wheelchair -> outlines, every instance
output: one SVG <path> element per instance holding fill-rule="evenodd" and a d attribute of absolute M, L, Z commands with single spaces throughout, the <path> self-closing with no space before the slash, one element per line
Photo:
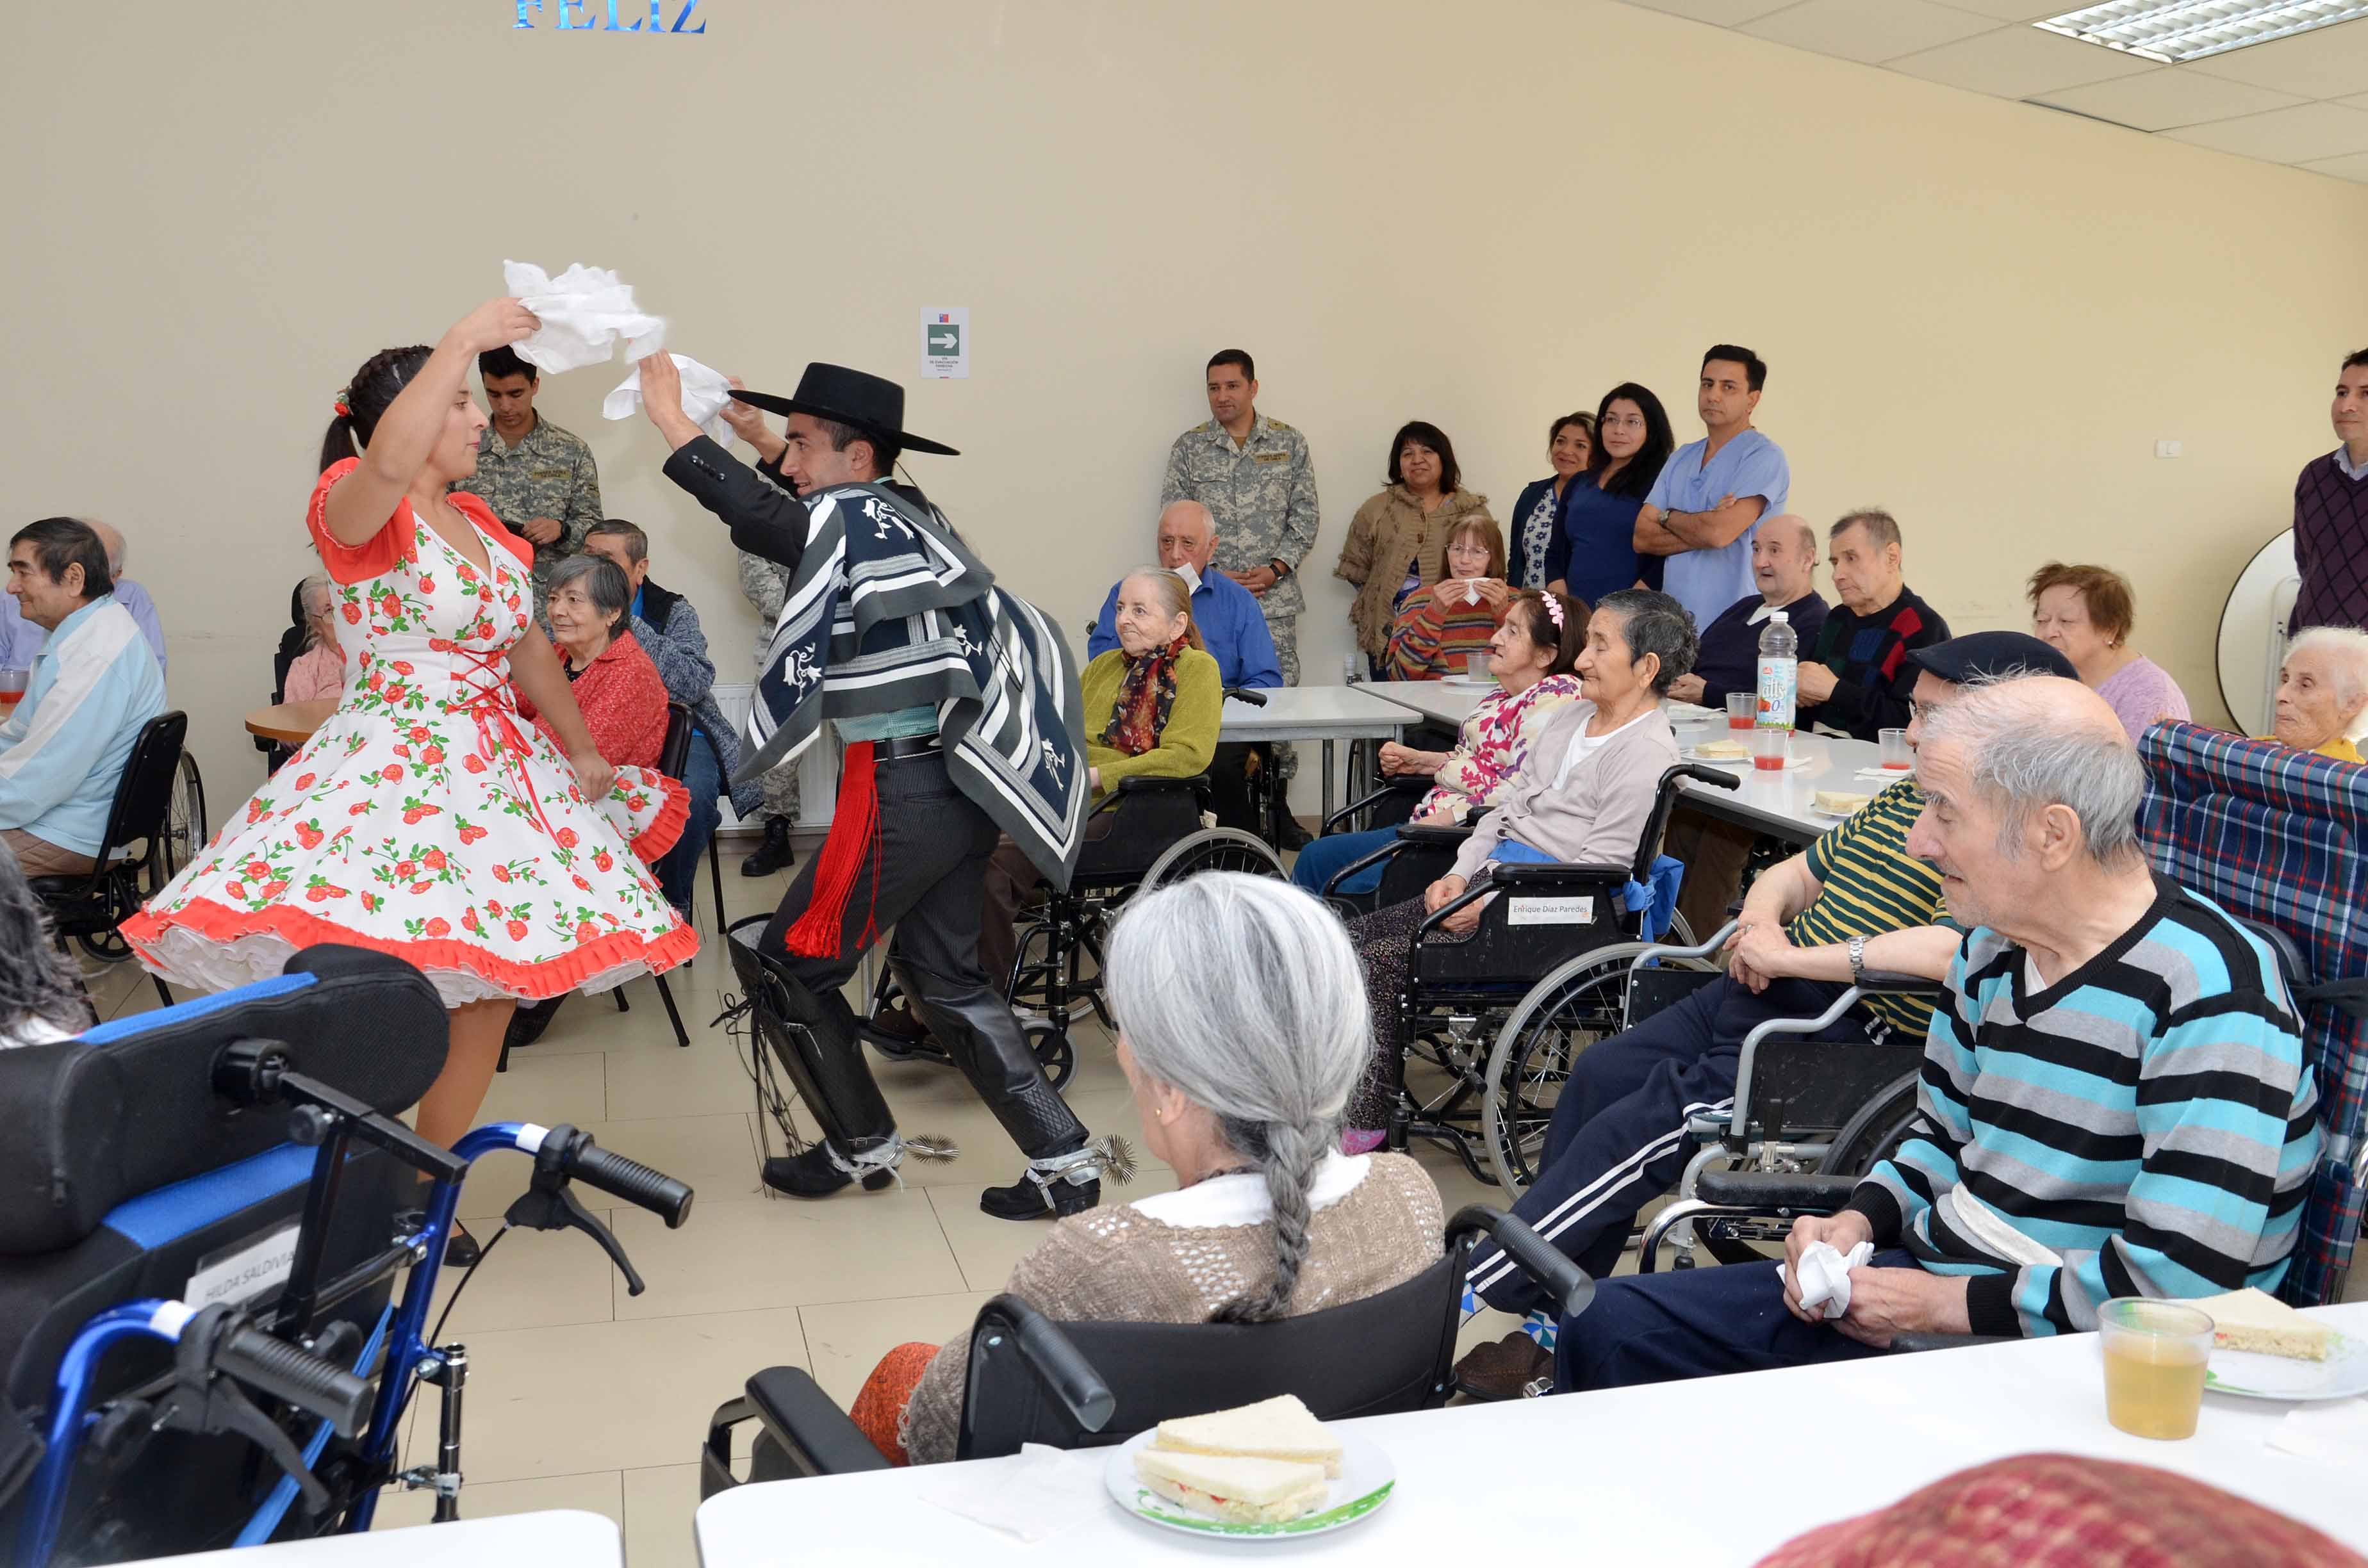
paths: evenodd
<path fill-rule="evenodd" d="M 60 952 L 70 937 L 89 956 L 112 965 L 133 956 L 117 928 L 161 889 L 203 842 L 202 787 L 197 787 L 194 824 L 189 819 L 196 772 L 184 749 L 188 720 L 180 710 L 168 710 L 149 721 L 139 732 L 112 798 L 94 871 L 32 878 L 28 882 L 49 914 Z M 165 1006 L 174 1002 L 164 980 L 153 981 Z"/>
<path fill-rule="evenodd" d="M 1623 1028 L 1624 994 L 1633 960 L 1643 952 L 1652 882 L 1682 872 L 1656 852 L 1683 781 L 1732 790 L 1741 787 L 1736 775 L 1685 764 L 1664 773 L 1631 865 L 1498 864 L 1454 900 L 1425 917 L 1413 939 L 1405 984 L 1396 999 L 1406 1049 L 1395 1067 L 1396 1103 L 1387 1132 L 1388 1147 L 1398 1151 L 1417 1137 L 1452 1151 L 1475 1178 L 1512 1192 L 1527 1185 L 1562 1083 L 1580 1051 Z M 1384 867 L 1377 908 L 1413 899 L 1449 868 L 1470 828 L 1406 824 L 1393 841 L 1338 872 L 1325 892 L 1330 899 L 1347 879 L 1374 865 Z M 1478 927 L 1466 941 L 1453 943 L 1427 940 L 1455 912 L 1484 899 Z M 1672 916 L 1671 929 L 1691 942 L 1681 921 Z"/>
<path fill-rule="evenodd" d="M 1208 780 L 1198 776 L 1185 778 L 1129 777 L 1095 806 L 1088 820 L 1109 819 L 1109 833 L 1086 842 L 1068 890 L 1046 889 L 1042 903 L 1023 912 L 1007 995 L 1022 1017 L 1024 1035 L 1054 1089 L 1061 1089 L 1074 1072 L 1076 1053 L 1068 1037 L 1071 1023 L 1089 1014 L 1114 1028 L 1101 989 L 1102 946 L 1114 915 L 1133 894 L 1207 871 L 1224 870 L 1283 879 L 1288 876 L 1270 844 L 1237 829 L 1202 826 Z M 873 1051 L 890 1061 L 948 1061 L 934 1040 L 904 1039 L 872 1028 L 867 1016 L 860 1031 Z M 873 1014 L 902 998 L 891 970 L 883 963 L 872 991 Z"/>
<path fill-rule="evenodd" d="M 433 1490 L 438 1520 L 458 1517 L 466 1351 L 427 1326 L 447 1237 L 471 1163 L 498 1148 L 528 1154 L 535 1172 L 507 1225 L 585 1231 L 612 1256 L 635 1294 L 643 1286 L 613 1238 L 571 1192 L 577 1180 L 680 1224 L 693 1196 L 683 1185 L 599 1148 L 578 1129 L 508 1122 L 477 1128 L 449 1151 L 420 1139 L 397 1119 L 441 1070 L 449 1023 L 435 990 L 416 970 L 386 955 L 324 944 L 299 953 L 280 978 L 95 1028 L 78 1040 L 0 1052 L 0 1104 L 14 1132 L 0 1149 L 0 1558 L 19 1568 L 95 1563 L 369 1529 L 382 1485 Z M 417 1383 L 442 1395 L 433 1460 L 397 1472 L 402 1425 Z"/>
<path fill-rule="evenodd" d="M 1759 1169 L 1702 1172 L 1693 1196 L 1668 1205 L 1645 1231 L 1638 1271 L 1654 1272 L 1659 1246 L 1680 1225 L 1693 1225 L 1699 1233 L 1723 1224 L 1728 1236 L 1782 1243 L 1795 1218 L 1834 1214 L 1845 1206 L 1864 1171 L 1808 1173 Z M 2368 976 L 2315 983 L 2298 944 L 2284 930 L 2265 922 L 2231 915 L 2271 949 L 2290 995 L 2308 1028 L 2333 1023 L 2328 1015 L 2341 1015 L 2356 1035 L 2368 1021 Z M 2345 1116 L 2335 1095 L 2323 1094 L 2318 1107 L 2324 1142 L 2311 1204 L 2316 1206 L 2333 1177 L 2349 1187 L 2347 1167 L 2359 1131 L 2342 1126 Z M 2342 1273 L 2306 1268 L 2298 1252 L 2277 1293 L 2297 1308 L 2324 1304 L 2341 1298 Z M 1917 1119 L 1912 1111 L 1896 1128 L 1872 1123 L 1867 1131 L 1868 1165 L 1891 1155 L 1914 1131 Z M 1988 1336 L 1916 1333 L 1895 1335 L 1895 1350 L 1911 1352 L 1982 1342 Z M 1735 1256 L 1721 1256 L 1721 1262 L 1765 1260 L 1766 1253 L 1740 1248 Z"/>
<path fill-rule="evenodd" d="M 1593 1297 L 1593 1281 L 1517 1218 L 1476 1205 L 1462 1209 L 1448 1222 L 1442 1258 L 1400 1284 L 1365 1299 L 1272 1322 L 1250 1324 L 1053 1321 L 1016 1296 L 999 1294 L 983 1307 L 973 1324 L 957 1459 L 1008 1457 L 1028 1442 L 1070 1449 L 1116 1445 L 1167 1420 L 1295 1393 L 1319 1419 L 1333 1420 L 1438 1407 L 1453 1392 L 1452 1365 L 1469 1254 L 1483 1235 L 1494 1241 L 1567 1312 L 1581 1312 Z M 717 1409 L 701 1449 L 701 1499 L 746 1483 L 887 1469 L 891 1464 L 802 1369 L 774 1366 L 747 1379 L 745 1396 Z M 733 1475 L 734 1429 L 757 1422 L 746 1478 Z"/>

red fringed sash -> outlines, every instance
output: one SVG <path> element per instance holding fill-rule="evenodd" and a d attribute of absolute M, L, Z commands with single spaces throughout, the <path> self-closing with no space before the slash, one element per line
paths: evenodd
<path fill-rule="evenodd" d="M 846 749 L 832 826 L 818 857 L 808 908 L 787 933 L 785 945 L 790 954 L 829 959 L 840 956 L 847 908 L 858 880 L 869 864 L 871 889 L 865 925 L 857 944 L 860 950 L 877 940 L 876 906 L 881 855 L 874 743 L 856 742 Z"/>

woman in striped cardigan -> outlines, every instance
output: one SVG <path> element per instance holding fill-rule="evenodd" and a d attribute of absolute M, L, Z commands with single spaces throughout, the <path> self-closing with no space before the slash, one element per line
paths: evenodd
<path fill-rule="evenodd" d="M 1402 603 L 1387 644 L 1383 664 L 1388 679 L 1433 680 L 1464 673 L 1471 654 L 1486 655 L 1498 626 L 1502 624 L 1512 590 L 1506 582 L 1507 556 L 1501 529 L 1492 518 L 1481 516 L 1465 518 L 1452 528 L 1444 543 L 1438 580 L 1413 590 Z"/>

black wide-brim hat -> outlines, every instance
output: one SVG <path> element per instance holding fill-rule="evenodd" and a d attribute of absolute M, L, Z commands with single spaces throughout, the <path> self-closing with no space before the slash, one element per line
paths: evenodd
<path fill-rule="evenodd" d="M 955 449 L 903 430 L 905 392 L 897 383 L 854 369 L 820 361 L 807 365 L 793 397 L 736 390 L 730 394 L 737 401 L 781 415 L 802 414 L 847 425 L 894 443 L 903 450 L 953 456 L 961 455 Z"/>

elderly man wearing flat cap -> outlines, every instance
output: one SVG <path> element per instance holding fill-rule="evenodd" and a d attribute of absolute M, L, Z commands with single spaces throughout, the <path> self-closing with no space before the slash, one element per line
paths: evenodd
<path fill-rule="evenodd" d="M 786 448 L 762 476 L 727 453 L 683 414 L 677 370 L 664 353 L 640 361 L 643 409 L 673 449 L 664 473 L 728 524 L 736 547 L 789 569 L 791 584 L 767 649 L 740 778 L 754 778 L 802 751 L 831 719 L 848 746 L 832 827 L 753 948 L 735 938 L 733 960 L 761 1011 L 773 1012 L 789 1068 L 825 1136 L 813 1150 L 766 1161 L 765 1183 L 795 1198 L 820 1198 L 858 1182 L 869 1191 L 889 1187 L 906 1147 L 862 1057 L 857 1021 L 841 990 L 881 932 L 895 927 L 890 963 L 912 1006 L 1030 1162 L 1018 1182 L 983 1193 L 984 1211 L 1014 1221 L 1080 1211 L 1097 1203 L 1111 1144 L 1093 1140 L 1047 1082 L 1009 1007 L 991 991 L 978 960 L 985 871 L 1004 832 L 1053 883 L 1065 887 L 1078 857 L 1088 795 L 1076 667 L 1057 625 L 999 586 L 918 488 L 888 478 L 900 452 L 958 453 L 905 431 L 902 387 L 845 367 L 810 363 L 791 398 L 735 390 L 735 400 L 787 417 Z"/>
<path fill-rule="evenodd" d="M 1886 786 L 1854 814 L 1752 882 L 1726 954 L 1729 972 L 1634 1028 L 1594 1045 L 1578 1058 L 1560 1096 L 1543 1148 L 1538 1177 L 1514 1206 L 1514 1212 L 1598 1278 L 1609 1278 L 1641 1206 L 1676 1180 L 1691 1151 L 1686 1131 L 1691 1115 L 1732 1108 L 1744 1038 L 1764 1020 L 1818 1017 L 1865 968 L 1941 978 L 1963 934 L 1946 926 L 1940 871 L 1907 850 L 1907 835 L 1925 805 L 1913 776 Z M 1476 1249 L 1467 1283 L 1486 1305 L 1531 1315 L 1522 1328 L 1470 1352 L 1456 1369 L 1459 1385 L 1474 1399 L 1504 1399 L 1543 1391 L 1551 1382 L 1553 1323 L 1537 1290 L 1491 1243 Z M 2072 667 L 2057 649 L 2022 633 L 1987 631 L 1914 651 L 1909 741 L 1918 741 L 1924 720 L 1975 684 L 2030 674 L 2068 676 Z M 1867 997 L 1816 1039 L 1923 1039 L 1933 1008 L 1928 1000 L 1894 995 Z"/>

